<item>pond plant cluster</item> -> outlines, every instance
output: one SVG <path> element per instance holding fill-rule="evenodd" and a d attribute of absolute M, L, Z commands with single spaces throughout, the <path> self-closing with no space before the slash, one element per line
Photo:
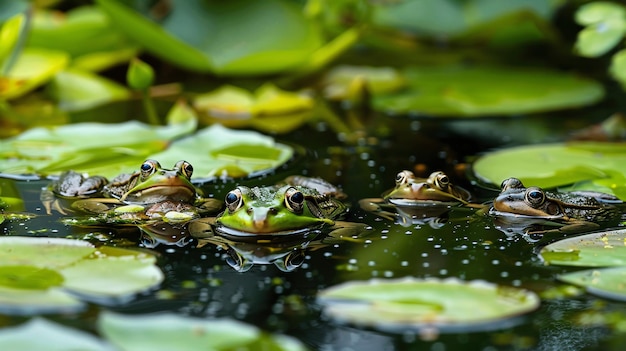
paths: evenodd
<path fill-rule="evenodd" d="M 626 210 L 626 121 L 622 114 L 626 77 L 626 7 L 619 2 L 518 0 L 288 1 L 13 0 L 0 2 L 0 331 L 0 350 L 197 350 L 471 349 L 482 350 L 621 350 L 625 338 Z"/>

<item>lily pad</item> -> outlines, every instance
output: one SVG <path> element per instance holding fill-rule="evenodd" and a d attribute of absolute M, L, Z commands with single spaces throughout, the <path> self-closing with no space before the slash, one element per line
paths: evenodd
<path fill-rule="evenodd" d="M 166 148 L 168 141 L 189 133 L 195 130 L 197 122 L 193 117 L 185 120 L 178 120 L 166 126 L 151 126 L 135 121 L 116 124 L 90 123 L 73 124 L 48 128 L 33 128 L 15 137 L 0 141 L 0 167 L 3 173 L 14 175 L 56 175 L 65 170 L 72 170 L 111 177 L 124 172 L 132 172 L 148 157 Z"/>
<path fill-rule="evenodd" d="M 307 348 L 293 338 L 280 335 L 270 335 L 253 326 L 238 321 L 227 319 L 219 319 L 211 320 L 179 316 L 174 314 L 139 315 L 135 316 L 106 313 L 99 319 L 98 328 L 106 339 L 128 351 L 143 350 L 149 349 L 154 351 L 163 350 L 239 350 L 303 351 Z"/>
<path fill-rule="evenodd" d="M 558 279 L 569 284 L 585 287 L 588 292 L 598 296 L 617 300 L 626 301 L 626 286 L 623 281 L 626 281 L 626 267 L 612 267 L 614 268 L 592 269 L 559 275 Z"/>
<path fill-rule="evenodd" d="M 595 81 L 567 73 L 542 69 L 531 69 L 515 67 L 483 67 L 435 66 L 433 67 L 413 67 L 406 70 L 404 75 L 408 83 L 408 88 L 395 94 L 376 96 L 373 101 L 375 109 L 390 113 L 449 117 L 464 116 L 470 117 L 506 115 L 516 115 L 584 106 L 594 103 L 603 98 L 604 92 L 602 85 Z"/>
<path fill-rule="evenodd" d="M 115 303 L 131 299 L 135 294 L 157 286 L 163 279 L 163 273 L 155 266 L 156 258 L 149 254 L 124 249 L 105 247 L 96 248 L 88 242 L 58 238 L 0 237 L 0 312 L 15 314 L 29 314 L 74 311 L 83 307 L 83 303 L 77 296 L 87 300 L 103 303 Z"/>
<path fill-rule="evenodd" d="M 571 142 L 523 146 L 505 149 L 488 153 L 476 160 L 472 167 L 475 176 L 482 182 L 498 185 L 505 179 L 511 177 L 519 178 L 524 184 L 548 188 L 563 186 L 576 183 L 575 190 L 591 190 L 611 193 L 623 200 L 626 200 L 626 144 L 621 143 L 589 142 Z"/>
<path fill-rule="evenodd" d="M 618 44 L 626 33 L 626 8 L 620 4 L 602 1 L 598 1 L 582 5 L 576 13 L 576 21 L 580 24 L 586 26 L 579 32 L 576 44 L 576 48 L 580 55 L 588 57 L 596 57 L 604 54 L 610 50 Z"/>
<path fill-rule="evenodd" d="M 182 158 L 193 164 L 194 170 L 193 181 L 200 181 L 217 177 L 238 177 L 275 168 L 291 159 L 294 154 L 294 149 L 286 145 L 275 142 L 273 138 L 264 135 L 253 131 L 241 131 L 228 129 L 218 124 L 203 129 L 193 135 L 176 141 L 167 150 L 150 156 L 163 164 L 173 164 Z"/>
<path fill-rule="evenodd" d="M 436 328 L 442 331 L 462 331 L 487 330 L 503 328 L 515 323 L 515 318 L 538 308 L 540 302 L 538 296 L 526 290 L 500 286 L 482 281 L 465 282 L 455 278 L 445 279 L 420 279 L 408 278 L 396 280 L 375 280 L 344 283 L 319 292 L 318 298 L 326 313 L 336 320 L 388 330 L 406 330 L 406 328 Z"/>
<path fill-rule="evenodd" d="M 115 351 L 117 349 L 88 333 L 67 327 L 54 323 L 42 318 L 34 318 L 23 324 L 16 327 L 14 327 L 0 329 L 0 349 L 5 350 L 37 350 L 60 351 L 72 350 L 93 351 Z"/>
<path fill-rule="evenodd" d="M 207 2 L 196 0 L 175 1 L 172 5 L 171 12 L 160 25 L 144 17 L 116 1 L 108 1 L 97 0 L 97 4 L 108 14 L 113 22 L 132 39 L 141 44 L 150 52 L 182 67 L 197 71 L 225 74 L 263 74 L 274 73 L 294 68 L 307 62 L 312 54 L 322 45 L 322 34 L 313 22 L 305 17 L 302 11 L 289 1 L 272 0 L 260 2 L 248 1 Z"/>
<path fill-rule="evenodd" d="M 626 229 L 621 229 L 589 234 L 563 239 L 546 246 L 541 250 L 540 255 L 546 263 L 558 265 L 592 267 L 626 266 Z"/>
<path fill-rule="evenodd" d="M 105 312 L 99 315 L 97 329 L 101 338 L 85 332 L 63 326 L 41 318 L 36 318 L 16 327 L 0 329 L 0 350 L 69 350 L 106 351 L 123 350 L 127 351 L 144 350 L 201 350 L 224 351 L 232 350 L 301 351 L 307 350 L 303 344 L 293 338 L 281 335 L 266 333 L 251 325 L 230 319 L 215 319 L 211 320 L 179 316 L 174 314 L 124 315 Z"/>

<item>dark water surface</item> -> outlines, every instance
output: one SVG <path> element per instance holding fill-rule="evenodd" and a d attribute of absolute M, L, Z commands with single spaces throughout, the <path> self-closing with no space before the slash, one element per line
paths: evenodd
<path fill-rule="evenodd" d="M 487 332 L 419 333 L 411 331 L 381 332 L 365 327 L 338 324 L 323 315 L 314 297 L 319 290 L 342 282 L 374 278 L 429 277 L 455 277 L 465 280 L 478 279 L 509 286 L 526 288 L 539 293 L 558 285 L 555 275 L 573 269 L 545 265 L 537 258 L 537 245 L 515 236 L 510 237 L 494 227 L 492 219 L 467 208 L 455 207 L 436 223 L 416 223 L 406 226 L 383 220 L 358 208 L 357 199 L 378 196 L 393 185 L 396 172 L 405 169 L 444 170 L 451 175 L 452 180 L 478 193 L 481 200 L 488 201 L 496 194 L 495 189 L 478 188 L 466 178 L 458 165 L 485 151 L 500 146 L 563 139 L 569 131 L 591 121 L 582 118 L 575 120 L 564 114 L 546 122 L 538 117 L 522 119 L 441 122 L 384 117 L 380 122 L 393 131 L 380 138 L 365 140 L 349 146 L 339 141 L 334 133 L 319 125 L 306 126 L 288 135 L 276 136 L 279 141 L 298 144 L 307 149 L 307 153 L 268 176 L 237 181 L 207 183 L 202 186 L 205 192 L 221 199 L 236 183 L 248 185 L 270 185 L 288 175 L 304 173 L 322 177 L 342 186 L 353 206 L 346 220 L 364 223 L 372 227 L 353 241 L 322 242 L 313 240 L 305 254 L 304 264 L 290 272 L 283 272 L 272 264 L 258 264 L 242 274 L 226 264 L 226 253 L 210 243 L 198 249 L 195 242 L 183 247 L 161 244 L 153 248 L 159 255 L 158 264 L 165 274 L 165 281 L 159 290 L 141 295 L 126 304 L 102 307 L 95 304 L 82 313 L 74 315 L 53 315 L 48 317 L 64 324 L 92 331 L 99 309 L 105 308 L 124 313 L 143 313 L 167 311 L 206 318 L 228 316 L 254 324 L 271 331 L 279 331 L 296 337 L 315 350 L 584 350 L 621 349 L 623 336 L 606 328 L 581 326 L 577 321 L 585 311 L 626 312 L 625 305 L 587 295 L 543 301 L 540 309 L 518 320 L 503 323 L 502 328 Z M 23 197 L 27 199 L 27 211 L 41 215 L 27 222 L 11 221 L 0 225 L 3 235 L 33 235 L 83 238 L 131 247 L 142 246 L 138 230 L 116 231 L 112 228 L 90 229 L 68 227 L 58 222 L 56 217 L 46 216 L 39 201 L 39 190 L 46 182 L 17 182 Z M 0 315 L 0 326 L 18 324 L 25 318 Z"/>

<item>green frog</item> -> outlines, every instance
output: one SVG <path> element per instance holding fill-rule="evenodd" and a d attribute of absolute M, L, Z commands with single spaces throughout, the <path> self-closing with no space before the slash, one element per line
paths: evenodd
<path fill-rule="evenodd" d="M 42 199 L 49 214 L 53 208 L 66 215 L 66 209 L 53 200 L 60 198 L 71 201 L 71 209 L 99 215 L 108 222 L 141 220 L 159 218 L 166 215 L 172 218 L 193 218 L 200 212 L 214 208 L 217 204 L 211 199 L 204 199 L 200 197 L 199 190 L 190 182 L 194 167 L 187 161 L 178 161 L 172 169 L 164 169 L 157 161 L 148 159 L 141 165 L 139 170 L 130 174 L 121 174 L 109 182 L 103 177 L 97 176 L 87 177 L 72 171 L 64 173 L 61 177 L 42 193 Z"/>
<path fill-rule="evenodd" d="M 472 197 L 470 192 L 459 186 L 454 185 L 446 174 L 440 171 L 433 172 L 428 178 L 417 178 L 412 171 L 405 170 L 396 174 L 395 187 L 383 193 L 381 198 L 367 198 L 359 201 L 359 205 L 365 210 L 390 220 L 397 220 L 406 227 L 416 220 L 425 222 L 448 211 L 449 206 L 460 204 L 468 205 Z"/>
<path fill-rule="evenodd" d="M 613 204 L 622 202 L 617 198 L 608 194 L 590 191 L 578 192 L 566 192 L 558 193 L 548 192 L 539 187 L 533 186 L 526 188 L 518 178 L 510 178 L 502 181 L 501 192 L 495 199 L 489 213 L 508 225 L 507 229 L 515 231 L 522 231 L 526 235 L 540 235 L 553 232 L 568 233 L 576 233 L 595 229 L 599 227 L 598 223 L 618 217 L 621 213 Z M 544 229 L 547 227 L 556 227 L 558 228 Z"/>
<path fill-rule="evenodd" d="M 226 210 L 216 218 L 216 223 L 218 230 L 258 234 L 290 234 L 301 231 L 306 231 L 318 228 L 324 225 L 334 225 L 334 220 L 346 211 L 346 205 L 328 194 L 322 194 L 315 189 L 302 186 L 284 185 L 279 187 L 275 186 L 257 187 L 250 188 L 245 186 L 240 186 L 227 193 L 225 199 Z"/>

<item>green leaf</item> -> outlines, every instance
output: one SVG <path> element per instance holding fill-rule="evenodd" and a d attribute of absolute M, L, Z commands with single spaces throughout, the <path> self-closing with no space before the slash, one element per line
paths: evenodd
<path fill-rule="evenodd" d="M 0 42 L 0 67 L 4 72 L 6 69 L 6 64 L 5 60 L 14 52 L 15 45 L 22 31 L 22 27 L 24 24 L 25 19 L 23 14 L 19 13 L 14 16 L 3 23 L 1 23 L 0 30 L 0 38 L 3 38 Z"/>
<path fill-rule="evenodd" d="M 132 48 L 124 34 L 118 30 L 105 13 L 95 6 L 80 6 L 61 14 L 57 11 L 38 8 L 34 12 L 32 24 L 27 43 L 27 47 L 64 51 L 75 59 L 87 54 L 112 52 Z"/>
<path fill-rule="evenodd" d="M 215 319 L 211 320 L 196 318 L 184 317 L 173 314 L 162 314 L 137 316 L 117 314 L 106 312 L 101 315 L 98 324 L 98 328 L 101 334 L 116 345 L 127 351 L 136 351 L 149 349 L 154 351 L 167 350 L 177 350 L 181 351 L 192 350 L 233 350 L 250 351 L 257 350 L 280 351 L 304 351 L 305 347 L 294 339 L 283 336 L 266 334 L 255 327 L 238 321 L 226 319 Z"/>
<path fill-rule="evenodd" d="M 579 32 L 576 43 L 576 49 L 581 56 L 590 57 L 597 57 L 606 53 L 617 45 L 622 39 L 626 31 L 626 19 L 620 19 L 609 19 L 600 23 L 591 25 L 586 27 Z"/>
<path fill-rule="evenodd" d="M 162 27 L 114 1 L 106 1 L 98 0 L 98 4 L 127 35 L 144 46 L 150 52 L 184 68 L 199 71 L 233 75 L 275 73 L 295 68 L 309 60 L 310 55 L 322 45 L 321 34 L 311 21 L 307 19 L 295 5 L 287 1 L 272 0 L 260 2 L 252 1 L 205 2 L 197 0 L 174 1 L 172 11 L 162 23 Z"/>
<path fill-rule="evenodd" d="M 139 90 L 146 90 L 153 84 L 155 75 L 154 71 L 151 66 L 144 62 L 136 58 L 131 60 L 129 66 L 126 77 L 128 84 L 132 89 Z"/>
<path fill-rule="evenodd" d="M 120 173 L 133 173 L 146 158 L 166 148 L 168 141 L 193 132 L 198 122 L 191 115 L 181 116 L 167 126 L 151 126 L 135 121 L 116 124 L 88 123 L 73 124 L 52 128 L 33 128 L 15 137 L 0 141 L 0 168 L 4 173 L 21 175 L 26 174 L 58 174 L 62 171 L 73 169 L 77 171 L 113 177 Z"/>
<path fill-rule="evenodd" d="M 396 114 L 413 114 L 437 116 L 462 116 L 515 115 L 583 106 L 596 102 L 605 96 L 602 86 L 594 81 L 573 75 L 550 70 L 497 67 L 478 67 L 435 66 L 431 67 L 415 67 L 407 69 L 404 74 L 409 84 L 409 88 L 395 94 L 375 96 L 372 103 L 376 109 Z"/>
<path fill-rule="evenodd" d="M 72 295 L 77 295 L 85 299 L 106 303 L 126 301 L 138 293 L 157 286 L 163 279 L 163 274 L 155 264 L 156 258 L 151 254 L 123 249 L 103 246 L 97 249 L 87 242 L 57 238 L 23 237 L 0 237 L 0 309 L 5 313 L 30 314 L 45 311 L 56 311 L 75 310 L 82 307 L 82 303 Z"/>
<path fill-rule="evenodd" d="M 232 130 L 217 124 L 202 130 L 191 136 L 175 141 L 166 151 L 150 156 L 164 164 L 172 164 L 181 159 L 185 159 L 194 166 L 194 180 L 199 181 L 203 179 L 225 176 L 232 177 L 240 177 L 255 172 L 267 171 L 277 167 L 289 160 L 293 155 L 294 151 L 291 147 L 275 142 L 273 138 L 251 131 L 240 131 Z"/>
<path fill-rule="evenodd" d="M 519 178 L 524 184 L 548 188 L 567 185 L 576 183 L 576 190 L 597 190 L 600 186 L 605 192 L 612 193 L 626 201 L 626 184 L 623 179 L 626 175 L 626 146 L 622 143 L 596 142 L 572 142 L 563 143 L 531 145 L 511 148 L 488 153 L 477 159 L 472 167 L 475 176 L 483 182 L 498 185 L 505 179 L 511 177 Z"/>
<path fill-rule="evenodd" d="M 0 286 L 15 289 L 24 289 L 45 290 L 52 287 L 60 286 L 64 280 L 63 276 L 56 272 L 56 271 L 41 267 L 18 265 L 8 265 L 4 266 L 0 266 Z"/>
<path fill-rule="evenodd" d="M 34 318 L 18 326 L 0 329 L 0 349 L 5 350 L 37 350 L 60 351 L 74 350 L 89 351 L 114 351 L 115 349 L 109 345 L 103 342 L 91 334 L 50 322 L 42 318 Z"/>
<path fill-rule="evenodd" d="M 626 279 L 626 267 L 613 267 L 615 268 L 593 269 L 559 275 L 558 279 L 569 284 L 585 287 L 588 292 L 605 298 L 626 301 L 626 286 L 624 282 Z"/>
<path fill-rule="evenodd" d="M 613 54 L 611 64 L 609 70 L 613 78 L 619 82 L 622 87 L 622 89 L 626 89 L 626 49 L 623 49 Z"/>
<path fill-rule="evenodd" d="M 585 26 L 600 23 L 608 19 L 617 18 L 626 18 L 626 8 L 619 4 L 606 1 L 595 1 L 582 5 L 575 14 L 575 19 L 577 23 Z"/>
<path fill-rule="evenodd" d="M 28 48 L 24 49 L 11 69 L 4 77 L 0 76 L 0 99 L 12 99 L 23 95 L 41 85 L 45 83 L 66 66 L 68 62 L 68 55 L 64 52 L 40 49 Z"/>
<path fill-rule="evenodd" d="M 356 281 L 341 284 L 322 291 L 318 294 L 318 300 L 323 306 L 326 313 L 336 320 L 388 330 L 405 330 L 409 328 L 435 327 L 441 330 L 448 328 L 461 329 L 465 331 L 476 330 L 497 329 L 503 325 L 505 320 L 533 311 L 539 306 L 539 298 L 532 292 L 525 290 L 499 286 L 482 281 L 466 282 L 456 279 L 408 279 Z"/>
<path fill-rule="evenodd" d="M 626 230 L 611 230 L 563 239 L 548 245 L 541 249 L 540 255 L 546 263 L 550 264 L 571 266 L 594 267 L 626 266 Z"/>
<path fill-rule="evenodd" d="M 129 98 L 131 94 L 125 87 L 111 80 L 87 71 L 83 71 L 76 69 L 69 69 L 57 73 L 51 82 L 48 91 L 53 98 L 58 101 L 59 107 L 64 110 L 69 111 L 83 110 L 114 101 L 124 100 Z"/>

